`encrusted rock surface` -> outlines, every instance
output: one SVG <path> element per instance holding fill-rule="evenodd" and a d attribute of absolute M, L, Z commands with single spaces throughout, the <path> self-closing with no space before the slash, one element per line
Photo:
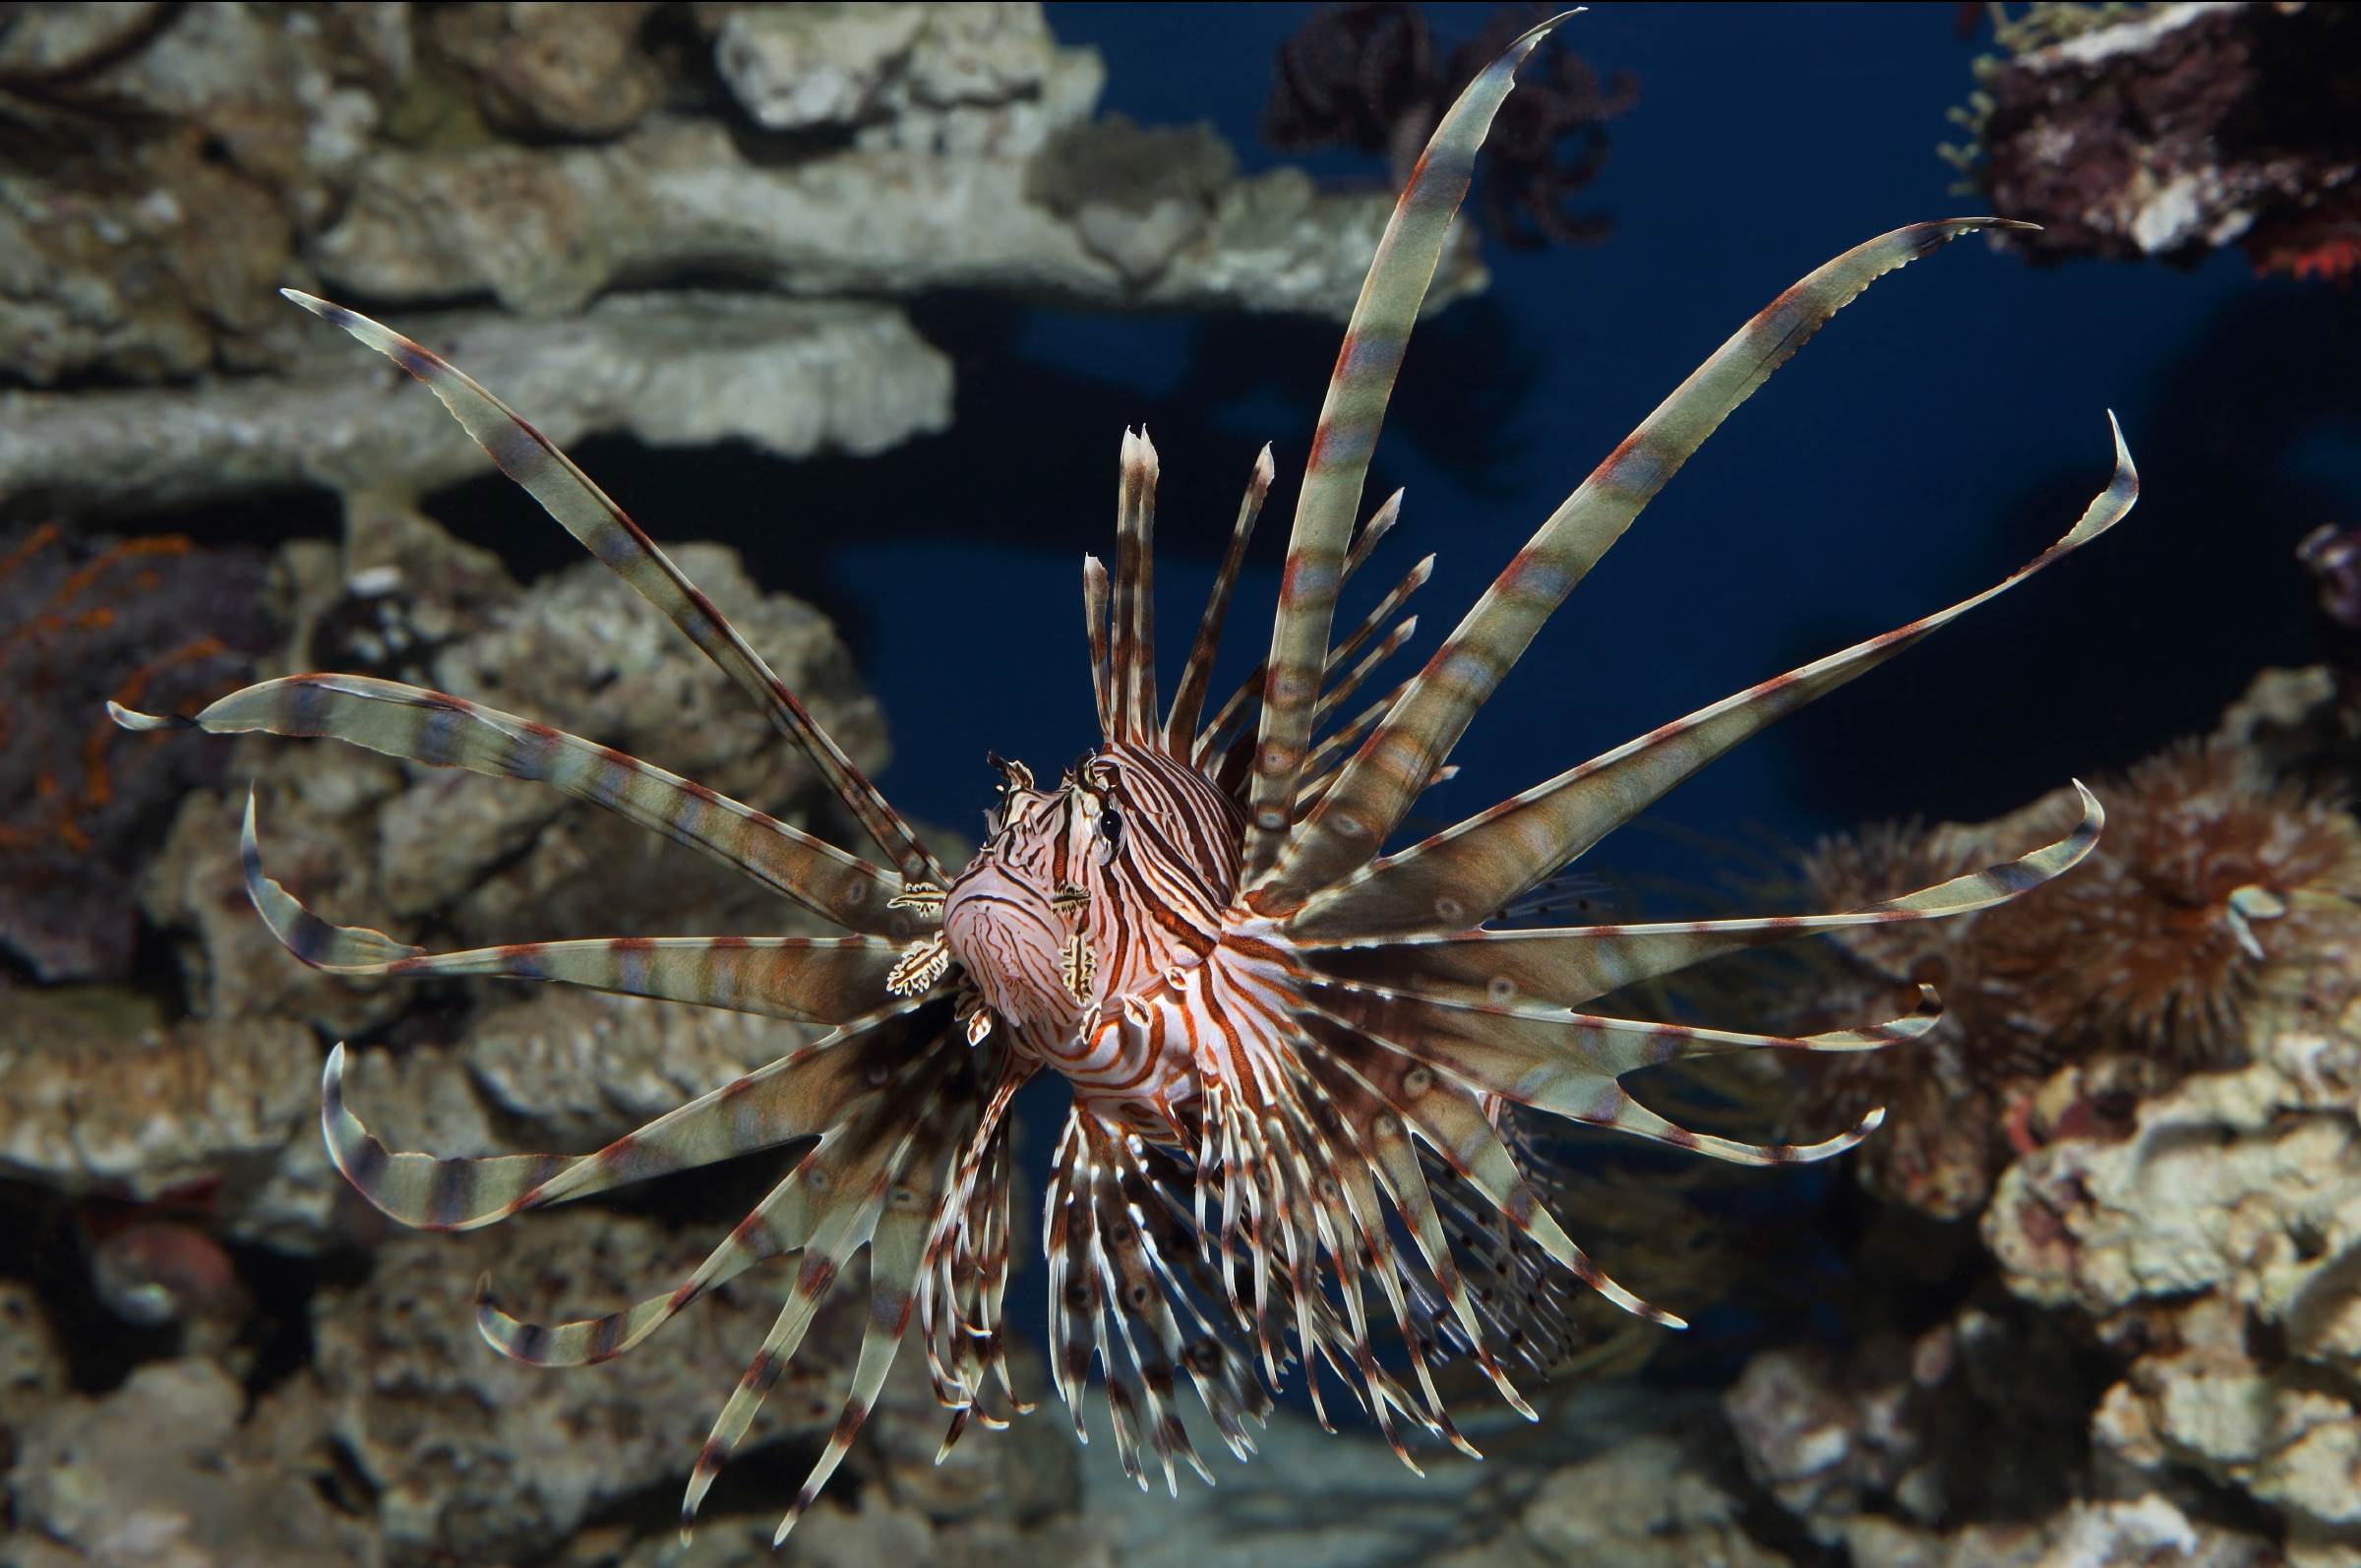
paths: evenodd
<path fill-rule="evenodd" d="M 272 294 L 281 284 L 347 294 L 460 363 L 562 442 L 618 430 L 658 445 L 741 439 L 780 455 L 880 452 L 948 423 L 951 369 L 884 297 L 965 289 L 1130 309 L 1217 308 L 1347 315 L 1392 202 L 1380 194 L 1321 195 L 1299 170 L 1240 178 L 1226 147 L 1199 132 L 1146 210 L 1132 210 L 1135 130 L 1091 122 L 1105 70 L 1093 50 L 1059 45 L 1035 4 L 798 6 L 678 1 L 583 6 L 506 0 L 425 7 L 217 0 L 213 5 L 17 8 L 0 61 L 38 102 L 0 160 L 0 507 L 151 508 L 292 485 L 373 488 L 400 475 L 416 492 L 481 471 L 483 460 L 428 400 Z M 1483 285 L 1482 268 L 1465 242 L 1448 254 L 1430 298 L 1437 306 Z M 1035 164 L 1056 167 L 1059 200 L 1036 199 Z"/>
<path fill-rule="evenodd" d="M 128 996 L 100 990 L 79 995 L 28 991 L 11 994 L 0 1011 L 0 1174 L 71 1192 L 150 1199 L 194 1182 L 260 1180 L 286 1143 L 315 1116 L 319 1049 L 309 1029 L 291 1020 L 253 1017 L 160 1025 Z"/>
<path fill-rule="evenodd" d="M 2343 109 L 2361 76 L 2352 42 L 2357 21 L 2342 5 L 2181 4 L 2141 7 L 2039 5 L 2002 30 L 2011 51 L 1979 68 L 1980 163 L 1969 170 L 1998 211 L 2041 224 L 2040 231 L 2007 237 L 2033 254 L 2194 260 L 2214 247 L 2241 241 L 2260 268 L 2290 271 L 2344 271 L 2361 253 L 2332 243 L 2361 213 L 2361 139 Z"/>
<path fill-rule="evenodd" d="M 2286 1560 L 2275 1544 L 2258 1537 L 2191 1519 L 2167 1497 L 2149 1494 L 2135 1499 L 2074 1505 L 2057 1515 L 2032 1523 L 1971 1526 L 1948 1535 L 1910 1529 L 1884 1518 L 1864 1517 L 1846 1529 L 1846 1542 L 1854 1563 L 1889 1568 L 2275 1568 Z"/>
<path fill-rule="evenodd" d="M 624 432 L 655 446 L 708 445 L 738 439 L 781 457 L 882 451 L 950 423 L 951 366 L 891 307 L 841 301 L 793 301 L 727 293 L 648 292 L 605 299 L 571 319 L 526 321 L 484 309 L 397 315 L 401 331 L 448 356 L 521 411 L 562 447 L 592 434 Z M 280 374 L 217 381 L 204 388 L 0 392 L 0 500 L 13 495 L 56 505 L 161 506 L 267 489 L 315 485 L 344 492 L 401 482 L 415 495 L 491 470 L 490 460 L 436 402 L 340 332 L 274 299 L 273 308 L 292 316 Z"/>
<path fill-rule="evenodd" d="M 372 1484 L 378 1525 L 391 1561 L 497 1561 L 548 1549 L 596 1510 L 648 1486 L 677 1487 L 777 1310 L 784 1283 L 773 1270 L 719 1289 L 628 1355 L 593 1370 L 527 1366 L 495 1354 L 474 1328 L 475 1281 L 488 1271 L 508 1311 L 545 1322 L 610 1311 L 676 1286 L 728 1228 L 725 1220 L 706 1237 L 633 1215 L 593 1207 L 551 1211 L 504 1232 L 397 1236 L 376 1251 L 374 1281 L 352 1291 L 325 1291 L 314 1304 L 315 1360 L 335 1440 Z M 741 1449 L 741 1460 L 785 1431 L 812 1429 L 832 1420 L 840 1396 L 817 1355 L 789 1368 Z"/>
<path fill-rule="evenodd" d="M 2031 1302 L 2083 1312 L 2129 1363 L 2092 1417 L 2094 1442 L 2121 1467 L 2160 1483 L 2187 1470 L 2250 1497 L 2287 1519 L 2291 1543 L 2325 1564 L 2361 1549 L 2361 1013 L 2320 1014 L 2294 1007 L 2256 1040 L 2257 1059 L 2243 1070 L 2196 1077 L 2142 1106 L 2129 1138 L 2060 1140 L 2030 1154 L 2005 1174 L 1983 1227 L 2010 1288 Z"/>
<path fill-rule="evenodd" d="M 317 1433 L 317 1402 L 300 1383 L 275 1392 L 248 1410 L 246 1392 L 214 1362 L 192 1358 L 147 1364 L 112 1394 L 56 1403 L 24 1429 L 19 1460 L 9 1478 L 17 1530 L 0 1547 L 0 1562 L 18 1568 L 372 1568 L 383 1560 L 371 1531 L 326 1502 L 321 1487 L 329 1478 L 327 1456 L 304 1441 Z"/>

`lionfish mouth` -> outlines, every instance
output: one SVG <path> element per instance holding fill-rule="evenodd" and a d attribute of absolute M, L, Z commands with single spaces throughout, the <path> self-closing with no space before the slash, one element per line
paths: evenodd
<path fill-rule="evenodd" d="M 251 799 L 243 838 L 247 888 L 270 929 L 303 961 L 340 974 L 525 977 L 819 1024 L 824 1036 L 590 1154 L 450 1159 L 387 1151 L 343 1103 L 341 1045 L 327 1059 L 322 1124 L 336 1166 L 382 1211 L 414 1227 L 456 1230 L 762 1149 L 800 1149 L 788 1173 L 685 1281 L 606 1317 L 545 1326 L 518 1321 L 484 1294 L 477 1324 L 495 1350 L 536 1364 L 593 1363 L 629 1350 L 710 1291 L 770 1257 L 797 1258 L 787 1298 L 690 1473 L 683 1528 L 852 1260 L 868 1253 L 867 1323 L 841 1419 L 778 1531 L 782 1538 L 843 1458 L 913 1328 L 956 1437 L 1025 1410 L 1008 1377 L 1001 1304 L 1009 1264 L 1010 1099 L 1045 1063 L 1075 1086 L 1046 1197 L 1055 1376 L 1079 1427 L 1095 1360 L 1126 1470 L 1203 1468 L 1176 1412 L 1184 1379 L 1240 1458 L 1289 1360 L 1341 1381 L 1409 1463 L 1402 1423 L 1465 1448 L 1435 1390 L 1437 1357 L 1471 1355 L 1519 1411 L 1501 1355 L 1546 1369 L 1565 1281 L 1581 1281 L 1638 1315 L 1677 1324 L 1607 1279 L 1558 1226 L 1531 1129 L 1555 1116 L 1751 1166 L 1820 1159 L 1852 1146 L 1879 1117 L 1806 1146 L 1755 1146 L 1688 1131 L 1637 1101 L 1622 1080 L 1649 1065 L 1726 1051 L 1866 1052 L 1923 1033 L 1934 1013 L 1797 1039 L 1643 1022 L 1581 1011 L 1598 997 L 1716 955 L 1811 933 L 1967 913 L 2004 902 L 2071 869 L 2094 846 L 2103 815 L 2091 795 L 2069 835 L 2002 864 L 1843 913 L 1508 930 L 1487 924 L 1715 756 L 2101 534 L 2132 507 L 2138 480 L 2117 430 L 2113 478 L 2060 541 L 1995 587 L 1699 709 L 1414 844 L 1386 849 L 1477 712 L 1559 603 L 1709 434 L 1840 308 L 1884 274 L 2000 219 L 1969 217 L 1904 227 L 1849 250 L 1786 289 L 1711 356 L 1556 511 L 1415 675 L 1356 711 L 1351 697 L 1416 625 L 1390 622 L 1431 565 L 1422 561 L 1342 639 L 1332 637 L 1339 590 L 1398 517 L 1398 493 L 1354 531 L 1374 441 L 1406 342 L 1491 119 L 1553 18 L 1472 80 L 1436 129 L 1381 239 L 1311 438 L 1266 661 L 1206 719 L 1213 652 L 1275 465 L 1264 448 L 1172 702 L 1157 699 L 1150 551 L 1157 460 L 1143 434 L 1124 436 L 1115 573 L 1086 559 L 1083 595 L 1103 745 L 1085 767 L 1124 769 L 1132 828 L 1104 824 L 1086 921 L 1063 886 L 999 863 L 951 879 L 897 812 L 658 547 L 536 430 L 440 357 L 360 315 L 291 291 L 289 297 L 409 371 L 573 534 L 667 615 L 796 743 L 882 853 L 878 865 L 644 761 L 458 697 L 360 676 L 299 675 L 241 690 L 185 721 L 112 710 L 123 725 L 334 738 L 404 759 L 549 784 L 737 869 L 845 935 L 570 940 L 439 954 L 315 915 L 264 873 Z"/>

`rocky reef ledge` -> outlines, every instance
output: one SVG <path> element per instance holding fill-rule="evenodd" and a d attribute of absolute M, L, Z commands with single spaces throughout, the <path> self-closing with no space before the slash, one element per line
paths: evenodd
<path fill-rule="evenodd" d="M 878 452 L 949 423 L 952 370 L 895 303 L 938 291 L 973 291 L 1092 308 L 1281 311 L 1344 318 L 1392 204 L 1384 193 L 1323 194 L 1293 168 L 1245 178 L 1211 129 L 1151 130 L 1093 116 L 1105 71 L 1094 50 L 1059 45 L 1035 4 L 800 6 L 723 3 L 219 4 L 22 5 L 0 34 L 0 76 L 23 106 L 0 139 L 0 508 L 128 512 L 282 486 L 415 472 L 437 484 L 481 461 L 455 444 L 421 440 L 431 409 L 401 411 L 333 333 L 273 296 L 293 284 L 380 313 L 523 397 L 563 440 L 619 430 L 657 444 L 739 439 L 781 455 Z M 1448 254 L 1429 305 L 1439 307 L 1483 282 L 1472 245 Z"/>

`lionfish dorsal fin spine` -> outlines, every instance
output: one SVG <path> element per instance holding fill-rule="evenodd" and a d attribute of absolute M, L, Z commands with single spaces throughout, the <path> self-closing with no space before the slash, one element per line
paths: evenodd
<path fill-rule="evenodd" d="M 359 314 L 293 289 L 281 289 L 282 295 L 385 355 L 430 390 L 505 474 L 532 495 L 581 544 L 679 627 L 712 662 L 760 703 L 775 726 L 804 751 L 822 777 L 908 879 L 942 881 L 946 875 L 904 819 L 755 650 L 636 523 L 547 438 L 473 380 L 419 344 Z"/>
<path fill-rule="evenodd" d="M 1249 888 L 1252 906 L 1266 915 L 1286 915 L 1376 855 L 1471 721 L 1551 614 L 1678 468 L 1725 419 L 1824 324 L 1876 279 L 1968 232 L 2013 225 L 1991 217 L 1970 217 L 1907 226 L 1871 239 L 1813 271 L 1750 319 L 1653 411 L 1546 519 L 1431 656 L 1398 708 L 1368 739 L 1294 834 L 1270 874 Z"/>
<path fill-rule="evenodd" d="M 1197 727 L 1231 600 L 1251 536 L 1276 472 L 1272 449 L 1267 443 L 1258 454 L 1239 510 L 1230 540 L 1201 616 L 1196 636 L 1165 722 L 1165 750 L 1173 755 L 1186 757 L 1193 753 Z"/>
<path fill-rule="evenodd" d="M 2132 509 L 2139 492 L 2138 476 L 2119 428 L 2109 414 L 2115 464 L 2109 481 L 2063 537 L 2004 580 L 1948 607 L 1757 685 L 1620 746 L 1389 857 L 1368 863 L 1302 906 L 1285 929 L 1337 935 L 1436 932 L 1471 927 L 1526 892 L 1711 760 L 1786 714 L 1880 664 L 2103 533 Z M 1321 804 L 1324 809 L 1351 779 L 1352 762 Z M 1359 754 L 1365 757 L 1379 738 L 1373 736 Z M 1416 689 L 1395 710 L 1417 701 Z"/>
<path fill-rule="evenodd" d="M 1153 596 L 1153 537 L 1155 495 L 1159 466 L 1156 452 L 1144 429 L 1125 432 L 1121 449 L 1119 492 L 1118 544 L 1114 582 L 1112 694 L 1114 704 L 1113 725 L 1106 733 L 1111 742 L 1145 743 L 1155 726 L 1157 702 Z"/>
<path fill-rule="evenodd" d="M 1528 30 L 1473 79 L 1444 115 L 1420 158 L 1383 233 L 1340 347 L 1307 456 L 1281 583 L 1263 688 L 1263 704 L 1250 777 L 1243 872 L 1249 885 L 1276 863 L 1290 830 L 1346 548 L 1380 425 L 1409 337 L 1471 178 L 1476 154 L 1524 59 L 1564 18 L 1559 15 Z"/>
<path fill-rule="evenodd" d="M 1111 604 L 1111 581 L 1106 567 L 1096 555 L 1084 555 L 1084 607 L 1091 678 L 1098 720 L 1103 735 L 1112 736 L 1116 733 L 1116 708 L 1110 630 Z"/>

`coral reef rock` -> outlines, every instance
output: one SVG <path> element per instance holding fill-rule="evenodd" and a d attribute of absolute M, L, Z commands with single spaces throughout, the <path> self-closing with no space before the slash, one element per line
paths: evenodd
<path fill-rule="evenodd" d="M 1885 1330 L 1858 1337 L 1840 1354 L 1823 1347 L 1779 1348 L 1757 1354 L 1723 1400 L 1749 1475 L 1822 1546 L 1840 1545 L 1862 1528 L 1937 1529 L 1961 1520 L 2044 1518 L 2071 1501 L 2086 1473 L 2088 1408 L 2094 1390 L 2063 1329 L 2040 1314 L 2002 1301 L 1998 1311 L 1972 1305 L 1914 1337 Z"/>
<path fill-rule="evenodd" d="M 723 1221 L 710 1236 L 671 1234 L 654 1221 L 605 1209 L 555 1210 L 507 1235 L 398 1236 L 376 1252 L 374 1279 L 358 1289 L 323 1291 L 313 1305 L 315 1359 L 334 1438 L 375 1490 L 377 1523 L 391 1562 L 498 1562 L 548 1550 L 596 1511 L 651 1487 L 677 1494 L 722 1402 L 764 1338 L 783 1287 L 773 1271 L 719 1288 L 631 1353 L 595 1369 L 538 1367 L 506 1359 L 480 1341 L 474 1325 L 475 1282 L 489 1270 L 506 1310 L 549 1322 L 616 1308 L 680 1282 L 728 1227 Z M 774 1388 L 737 1456 L 742 1465 L 785 1431 L 824 1429 L 842 1397 L 822 1357 L 797 1363 Z"/>
<path fill-rule="evenodd" d="M 1152 133 L 1148 146 L 1195 149 L 1144 209 L 1128 199 L 1142 132 L 1092 118 L 1105 71 L 1095 51 L 1058 44 L 1037 5 L 558 4 L 501 0 L 428 6 L 219 1 L 202 6 L 14 7 L 0 61 L 23 122 L 0 142 L 0 503 L 134 511 L 296 484 L 346 490 L 405 479 L 414 493 L 481 471 L 483 459 L 415 390 L 399 392 L 329 330 L 272 296 L 282 283 L 355 296 L 480 377 L 562 442 L 620 431 L 658 445 L 742 440 L 780 454 L 881 452 L 948 424 L 951 369 L 888 298 L 963 289 L 1114 308 L 1348 313 L 1393 202 L 1381 193 L 1323 194 L 1298 169 L 1245 177 L 1210 132 Z M 1447 255 L 1430 307 L 1483 286 L 1472 242 Z M 1036 200 L 1038 163 L 1064 199 Z"/>
<path fill-rule="evenodd" d="M 164 1027 L 129 995 L 96 989 L 87 992 L 17 991 L 0 1009 L 0 1174 L 67 1192 L 151 1199 L 193 1183 L 260 1181 L 290 1139 L 315 1121 L 320 1049 L 308 1028 L 282 1019 L 194 1020 Z"/>
<path fill-rule="evenodd" d="M 2126 1471 L 2165 1485 L 2180 1472 L 2199 1474 L 2282 1516 L 2297 1561 L 2348 1563 L 2361 1551 L 2361 1009 L 2325 1010 L 2299 995 L 2253 1033 L 2254 1062 L 2241 1070 L 2195 1076 L 2141 1105 L 2128 1138 L 2061 1138 L 2024 1157 L 2003 1176 L 1984 1221 L 1984 1236 L 2011 1289 L 2029 1301 L 2084 1312 L 2129 1365 L 2100 1401 L 2091 1428 L 2097 1447 Z"/>
<path fill-rule="evenodd" d="M 2179 4 L 2145 6 L 2038 4 L 2000 25 L 2004 54 L 1979 61 L 1979 90 L 1964 116 L 1978 140 L 1972 150 L 1951 150 L 1997 211 L 2041 224 L 2041 231 L 2009 235 L 2008 242 L 2038 256 L 2090 255 L 2190 261 L 2236 241 L 2261 270 L 2342 274 L 2361 262 L 2353 227 L 2361 218 L 2361 138 L 2346 108 L 2361 81 L 2355 42 L 2361 20 L 2338 4 Z"/>
<path fill-rule="evenodd" d="M 2130 1500 L 2077 1505 L 2035 1524 L 1975 1524 L 1944 1537 L 1878 1518 L 1862 1518 L 1846 1531 L 1852 1562 L 1888 1568 L 2279 1568 L 2286 1560 L 2275 1545 L 2253 1536 L 2191 1520 L 2167 1498 L 2151 1494 Z"/>
<path fill-rule="evenodd" d="M 232 1378 L 210 1360 L 186 1359 L 142 1365 L 115 1393 L 53 1405 L 25 1428 L 19 1462 L 9 1478 L 18 1532 L 0 1545 L 0 1561 L 14 1568 L 369 1568 L 381 1560 L 367 1530 L 324 1501 L 325 1460 L 304 1463 L 288 1442 L 304 1423 L 291 1399 L 276 1393 L 247 1410 L 248 1396 Z"/>
<path fill-rule="evenodd" d="M 186 736 L 156 734 L 130 748 L 116 744 L 103 704 L 110 697 L 174 712 L 243 679 L 271 639 L 270 618 L 262 612 L 261 553 L 240 547 L 201 548 L 178 534 L 115 539 L 43 524 L 0 533 L 0 947 L 43 983 L 129 979 L 134 943 L 133 870 L 153 848 L 183 793 L 217 780 L 224 754 Z"/>
<path fill-rule="evenodd" d="M 725 293 L 651 292 L 611 297 L 565 321 L 523 321 L 484 310 L 399 315 L 399 327 L 425 344 L 451 355 L 564 447 L 595 434 L 621 433 L 660 446 L 709 445 L 737 439 L 780 457 L 878 452 L 950 424 L 950 364 L 890 308 L 848 301 L 791 301 Z M 308 483 L 345 492 L 398 482 L 418 494 L 492 470 L 488 456 L 454 427 L 446 410 L 402 378 L 387 379 L 342 332 L 317 322 L 296 331 L 280 374 L 212 382 L 199 392 L 186 388 L 0 392 L 0 492 L 62 505 L 165 506 Z"/>

